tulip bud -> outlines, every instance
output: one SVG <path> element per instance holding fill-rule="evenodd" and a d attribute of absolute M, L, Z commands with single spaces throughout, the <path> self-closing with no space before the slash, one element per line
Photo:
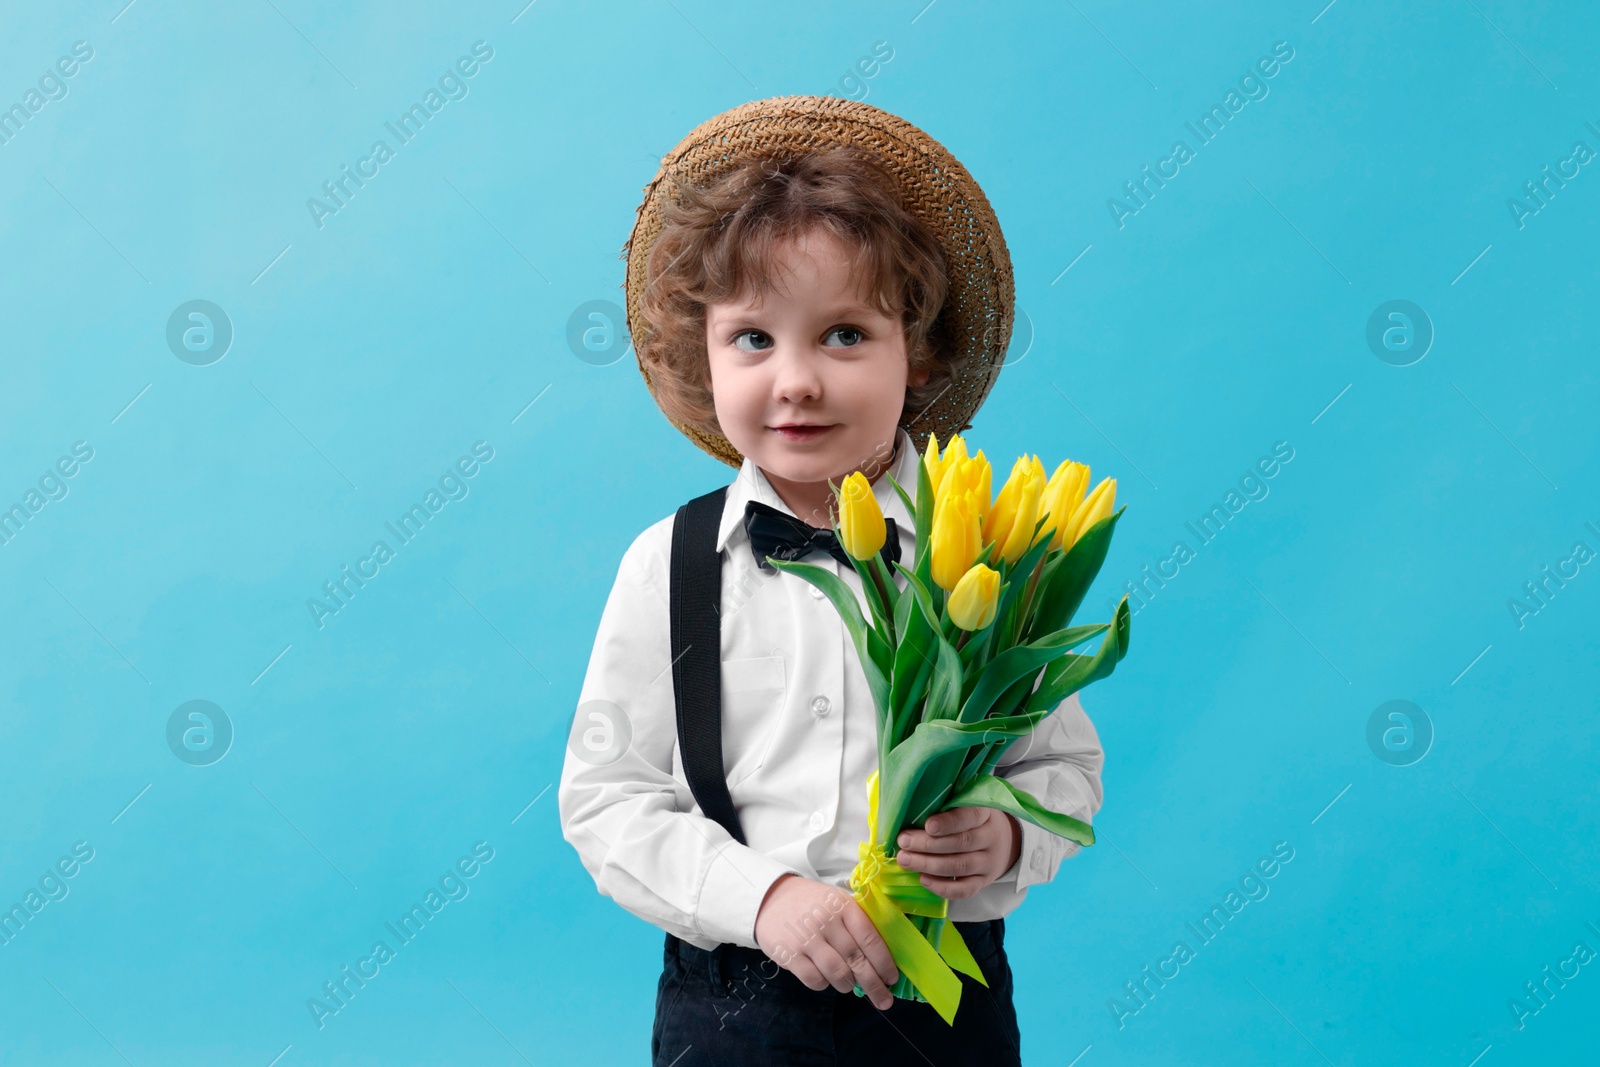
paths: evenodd
<path fill-rule="evenodd" d="M 964 439 L 959 434 L 952 437 L 947 444 L 942 465 L 941 481 L 936 488 L 936 492 L 943 493 L 954 489 L 953 479 L 970 466 L 971 460 L 968 455 Z"/>
<path fill-rule="evenodd" d="M 953 590 L 962 577 L 972 566 L 982 548 L 981 526 L 977 515 L 975 499 L 971 491 L 946 494 L 937 505 L 930 534 L 931 576 L 937 585 L 947 591 Z"/>
<path fill-rule="evenodd" d="M 869 560 L 880 551 L 885 543 L 887 534 L 885 520 L 870 484 L 862 472 L 857 471 L 846 477 L 839 490 L 839 540 L 846 553 L 857 560 Z"/>
<path fill-rule="evenodd" d="M 985 565 L 979 564 L 969 569 L 952 590 L 947 602 L 947 608 L 950 619 L 958 628 L 969 631 L 981 630 L 992 622 L 997 608 L 1000 585 L 999 572 Z"/>
<path fill-rule="evenodd" d="M 941 482 L 947 470 L 947 465 L 941 458 L 936 433 L 930 433 L 923 457 L 923 463 L 927 470 L 930 484 L 936 500 L 939 492 Z"/>
<path fill-rule="evenodd" d="M 1017 458 L 1005 483 L 995 498 L 993 505 L 986 518 L 983 532 L 985 541 L 999 545 L 1004 544 L 1015 521 L 1023 482 L 1027 475 L 1029 467 L 1027 456 Z"/>
<path fill-rule="evenodd" d="M 1015 517 L 1000 552 L 1000 557 L 1008 563 L 1014 563 L 1032 546 L 1034 528 L 1038 521 L 1045 481 L 1044 473 L 1036 456 L 1024 468 Z"/>
<path fill-rule="evenodd" d="M 1068 549 L 1092 525 L 1111 514 L 1115 506 L 1116 482 L 1114 478 L 1107 478 L 1102 480 L 1082 503 L 1078 507 L 1073 515 L 1068 533 L 1063 535 L 1063 543 Z"/>
<path fill-rule="evenodd" d="M 1013 564 L 1031 545 L 1034 526 L 1038 520 L 1045 483 L 1042 466 L 1036 456 L 1023 456 L 1018 458 L 1006 483 L 1002 488 L 985 522 L 984 531 L 985 540 L 996 544 L 998 557 Z"/>
<path fill-rule="evenodd" d="M 1042 505 L 1047 519 L 1041 533 L 1052 534 L 1051 549 L 1062 548 L 1063 535 L 1088 486 L 1090 469 L 1087 465 L 1065 459 L 1056 469 L 1047 483 Z"/>
<path fill-rule="evenodd" d="M 990 485 L 991 473 L 987 459 L 981 450 L 975 457 L 960 457 L 946 469 L 938 498 L 965 493 L 972 494 L 975 506 L 975 512 L 981 524 L 990 511 Z"/>
<path fill-rule="evenodd" d="M 992 499 L 992 471 L 990 463 L 981 449 L 969 462 L 968 467 L 970 483 L 977 502 L 980 521 L 986 521 L 991 507 Z"/>
<path fill-rule="evenodd" d="M 960 434 L 955 434 L 948 440 L 944 454 L 944 462 L 948 465 L 957 464 L 969 458 L 965 440 Z"/>
<path fill-rule="evenodd" d="M 936 497 L 947 480 L 949 473 L 968 458 L 964 441 L 959 434 L 953 435 L 947 442 L 942 457 L 939 450 L 936 435 L 931 433 L 924 455 L 924 463 L 927 467 L 931 485 Z"/>

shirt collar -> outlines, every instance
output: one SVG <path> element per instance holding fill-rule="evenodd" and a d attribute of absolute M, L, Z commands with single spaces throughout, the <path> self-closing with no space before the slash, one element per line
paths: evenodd
<path fill-rule="evenodd" d="M 888 472 L 871 484 L 884 517 L 894 519 L 899 533 L 903 559 L 909 559 L 915 532 L 915 521 L 889 480 L 891 475 L 915 504 L 918 480 L 917 466 L 921 458 L 908 432 L 902 427 L 897 427 L 898 456 Z M 755 500 L 793 516 L 794 512 L 777 494 L 764 474 L 747 455 L 734 482 L 728 486 L 716 544 L 719 552 L 730 544 L 749 544 L 743 525 L 746 502 Z"/>

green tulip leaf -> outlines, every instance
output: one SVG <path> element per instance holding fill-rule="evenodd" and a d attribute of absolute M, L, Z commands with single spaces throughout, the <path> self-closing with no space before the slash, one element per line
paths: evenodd
<path fill-rule="evenodd" d="M 890 721 L 894 724 L 884 748 L 892 747 L 904 733 L 903 721 L 914 717 L 934 661 L 929 651 L 934 634 L 919 611 L 911 614 L 893 654 L 893 664 L 890 679 Z"/>
<path fill-rule="evenodd" d="M 893 567 L 907 578 L 908 582 L 907 592 L 911 593 L 914 597 L 923 617 L 932 631 L 942 632 L 940 619 L 928 586 L 921 578 L 898 563 L 894 563 Z"/>
<path fill-rule="evenodd" d="M 955 718 L 960 705 L 962 678 L 960 660 L 954 646 L 939 635 L 936 639 L 937 660 L 933 679 L 930 684 L 924 718 L 928 721 Z"/>
<path fill-rule="evenodd" d="M 1006 579 L 997 608 L 997 620 L 1000 634 L 1011 634 L 1015 629 L 1014 612 L 1023 609 L 1022 599 L 1025 595 L 1027 582 L 1041 558 L 1049 551 L 1051 537 L 1043 537 L 1031 543 L 1030 547 L 1006 572 Z M 1048 517 L 1042 515 L 1035 523 L 1033 534 L 1035 538 L 1039 537 L 1038 531 Z"/>
<path fill-rule="evenodd" d="M 894 615 L 895 633 L 903 636 L 907 631 L 910 621 L 911 613 L 917 609 L 916 599 L 915 595 L 907 596 L 903 590 L 896 602 Z M 895 569 L 905 573 L 898 565 L 894 564 Z"/>
<path fill-rule="evenodd" d="M 883 555 L 879 553 L 874 555 L 867 565 L 881 583 L 886 596 L 886 614 L 891 621 L 895 616 L 902 593 L 899 586 L 894 580 L 894 575 Z M 861 575 L 864 584 L 874 583 L 870 575 Z M 901 632 L 896 628 L 894 634 Z"/>
<path fill-rule="evenodd" d="M 1101 624 L 1107 634 L 1094 656 L 1070 654 L 1049 666 L 1039 686 L 1028 700 L 1027 711 L 1033 711 L 1055 707 L 1073 693 L 1093 682 L 1110 675 L 1119 661 L 1126 655 L 1131 629 L 1131 612 L 1126 594 L 1119 603 L 1111 624 Z"/>
<path fill-rule="evenodd" d="M 872 625 L 883 641 L 893 640 L 890 630 L 890 618 L 892 609 L 887 605 L 870 575 L 870 561 L 857 560 L 846 553 L 863 586 L 863 590 L 872 618 Z M 836 520 L 830 515 L 830 529 L 838 543 L 843 544 Z M 879 663 L 886 673 L 888 669 L 886 658 L 880 658 Z"/>
<path fill-rule="evenodd" d="M 1001 695 L 1022 677 L 1067 653 L 1073 647 L 1106 630 L 1107 623 L 1089 626 L 1082 626 L 1056 632 L 1028 645 L 1020 645 L 1002 652 L 985 666 L 960 712 L 960 722 L 969 723 L 986 718 Z"/>
<path fill-rule="evenodd" d="M 899 485 L 892 475 L 886 471 L 885 475 L 902 502 L 907 512 L 915 518 L 916 510 L 913 500 L 904 488 Z"/>
<path fill-rule="evenodd" d="M 984 806 L 1002 810 L 1083 846 L 1093 845 L 1095 840 L 1091 825 L 1070 816 L 1046 808 L 1030 794 L 1016 787 L 1004 778 L 990 774 L 983 774 L 976 777 L 962 789 L 952 795 L 943 810 L 960 806 Z"/>
<path fill-rule="evenodd" d="M 931 555 L 931 536 L 936 500 L 926 462 L 920 457 L 917 463 L 917 506 L 913 513 L 918 551 L 915 563 L 917 571 L 926 578 L 927 568 Z"/>
<path fill-rule="evenodd" d="M 1048 585 L 1041 580 L 1033 624 L 1034 632 L 1047 633 L 1067 627 L 1076 613 L 1100 569 L 1108 551 L 1116 522 L 1126 508 L 1120 509 L 1090 526 L 1052 569 Z"/>
<path fill-rule="evenodd" d="M 881 730 L 889 708 L 889 675 L 891 663 L 891 651 L 877 632 L 867 625 L 854 592 L 843 580 L 824 567 L 798 561 L 784 561 L 768 556 L 768 562 L 779 569 L 801 578 L 823 592 L 839 613 L 854 644 L 878 712 Z"/>
<path fill-rule="evenodd" d="M 1001 739 L 1020 736 L 1030 731 L 1045 712 L 1041 711 L 972 723 L 961 723 L 951 720 L 918 723 L 908 738 L 892 749 L 880 764 L 879 841 L 892 851 L 892 842 L 903 825 L 911 799 L 931 764 L 947 753 L 960 753 L 974 746 Z"/>
<path fill-rule="evenodd" d="M 959 709 L 962 684 L 960 659 L 952 644 L 940 637 L 937 643 L 937 662 L 922 717 L 923 722 L 953 719 Z M 929 764 L 909 803 L 910 823 L 916 826 L 935 810 L 963 766 L 964 752 L 956 751 L 939 756 Z"/>

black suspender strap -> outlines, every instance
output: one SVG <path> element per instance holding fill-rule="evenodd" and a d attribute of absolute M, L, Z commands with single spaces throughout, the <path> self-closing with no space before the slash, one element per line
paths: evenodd
<path fill-rule="evenodd" d="M 727 786 L 722 753 L 720 668 L 721 662 L 720 604 L 722 559 L 715 544 L 726 497 L 726 486 L 688 501 L 676 512 L 672 537 L 669 587 L 672 670 L 679 749 L 690 789 L 703 813 L 723 826 L 741 844 L 747 843 Z"/>

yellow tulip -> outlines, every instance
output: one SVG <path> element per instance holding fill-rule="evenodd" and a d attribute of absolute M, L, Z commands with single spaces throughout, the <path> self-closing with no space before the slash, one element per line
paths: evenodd
<path fill-rule="evenodd" d="M 959 434 L 951 436 L 941 458 L 936 435 L 930 433 L 923 459 L 929 473 L 929 477 L 936 501 L 942 486 L 949 473 L 957 466 L 968 459 L 965 443 Z"/>
<path fill-rule="evenodd" d="M 986 565 L 978 564 L 969 569 L 951 592 L 947 604 L 950 619 L 961 629 L 969 631 L 981 630 L 993 620 L 996 611 L 1000 586 L 999 573 Z"/>
<path fill-rule="evenodd" d="M 965 475 L 980 505 L 979 510 L 980 518 L 986 522 L 992 503 L 992 471 L 990 463 L 981 448 L 978 453 L 965 467 Z"/>
<path fill-rule="evenodd" d="M 1068 531 L 1063 535 L 1063 545 L 1069 549 L 1085 531 L 1097 522 L 1111 514 L 1115 506 L 1116 482 L 1114 478 L 1107 478 L 1102 480 L 1082 503 L 1076 509 L 1070 522 Z"/>
<path fill-rule="evenodd" d="M 975 497 L 970 491 L 945 494 L 937 505 L 930 536 L 931 575 L 936 584 L 947 591 L 952 590 L 972 566 L 982 548 L 982 535 Z"/>
<path fill-rule="evenodd" d="M 981 451 L 974 457 L 960 457 L 954 465 L 946 469 L 936 502 L 946 496 L 969 492 L 973 496 L 980 524 L 986 519 L 990 509 L 992 473 L 986 455 Z"/>
<path fill-rule="evenodd" d="M 1052 534 L 1051 549 L 1061 548 L 1065 531 L 1088 486 L 1090 469 L 1087 465 L 1064 459 L 1051 476 L 1045 490 L 1042 507 L 1047 518 L 1041 534 Z"/>
<path fill-rule="evenodd" d="M 845 479 L 839 490 L 839 540 L 846 553 L 858 560 L 869 560 L 882 549 L 887 535 L 885 519 L 869 482 L 861 471 L 856 471 Z"/>
<path fill-rule="evenodd" d="M 945 465 L 940 456 L 940 452 L 936 433 L 930 432 L 922 461 L 928 473 L 930 483 L 936 498 L 945 470 Z"/>
<path fill-rule="evenodd" d="M 1015 519 L 1021 484 L 1028 467 L 1027 458 L 1023 456 L 1017 459 L 1006 481 L 994 499 L 992 507 L 985 518 L 983 533 L 986 542 L 1003 543 Z"/>
<path fill-rule="evenodd" d="M 1033 527 L 1038 520 L 1046 479 L 1037 456 L 1022 456 L 1016 461 L 1006 483 L 997 496 L 984 525 L 984 539 L 996 545 L 1000 558 L 1012 564 L 1032 545 Z"/>
<path fill-rule="evenodd" d="M 1001 557 L 1008 563 L 1015 563 L 1034 543 L 1034 528 L 1039 519 L 1046 478 L 1037 456 L 1032 456 L 1019 498 L 1017 514 L 1001 551 Z"/>

